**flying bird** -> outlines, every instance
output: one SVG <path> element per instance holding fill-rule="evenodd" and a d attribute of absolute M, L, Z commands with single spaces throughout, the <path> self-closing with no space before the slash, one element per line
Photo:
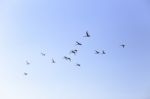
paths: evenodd
<path fill-rule="evenodd" d="M 77 41 L 76 40 L 76 45 L 83 45 Z"/>
<path fill-rule="evenodd" d="M 26 60 L 26 65 L 30 65 L 31 64 L 27 61 Z"/>
<path fill-rule="evenodd" d="M 71 63 L 71 58 L 68 57 L 68 59 Z"/>
<path fill-rule="evenodd" d="M 43 56 L 47 55 L 45 53 L 41 53 L 42 57 Z"/>
<path fill-rule="evenodd" d="M 80 67 L 81 65 L 80 64 L 76 64 L 76 66 Z"/>
<path fill-rule="evenodd" d="M 76 55 L 76 54 L 78 50 L 74 49 L 76 50 L 71 50 L 71 53 L 75 55 Z"/>
<path fill-rule="evenodd" d="M 125 45 L 125 44 L 121 44 L 123 45 L 119 45 L 122 46 L 124 49 Z"/>
<path fill-rule="evenodd" d="M 106 53 L 103 49 L 102 54 L 106 54 Z"/>
<path fill-rule="evenodd" d="M 89 33 L 87 32 L 89 31 L 86 31 L 86 35 L 83 37 L 90 37 Z"/>
<path fill-rule="evenodd" d="M 75 55 L 76 55 L 76 52 L 73 50 L 70 52 Z"/>
<path fill-rule="evenodd" d="M 77 52 L 79 50 L 76 49 L 73 51 Z"/>
<path fill-rule="evenodd" d="M 65 56 L 64 55 L 64 59 L 68 60 L 67 59 L 69 58 Z"/>
<path fill-rule="evenodd" d="M 52 59 L 52 63 L 56 63 L 54 59 Z"/>
<path fill-rule="evenodd" d="M 67 60 L 71 61 L 71 58 L 64 56 L 64 59 Z"/>
<path fill-rule="evenodd" d="M 25 72 L 24 75 L 27 76 L 29 74 Z"/>
<path fill-rule="evenodd" d="M 95 49 L 95 54 L 99 54 L 100 52 L 96 50 Z"/>

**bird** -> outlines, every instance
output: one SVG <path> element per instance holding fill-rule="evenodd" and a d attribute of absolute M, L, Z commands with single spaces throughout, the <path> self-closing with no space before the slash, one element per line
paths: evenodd
<path fill-rule="evenodd" d="M 74 54 L 75 56 L 78 50 L 74 49 L 76 50 L 71 50 L 70 54 L 71 53 Z"/>
<path fill-rule="evenodd" d="M 25 72 L 24 75 L 27 76 L 29 74 Z"/>
<path fill-rule="evenodd" d="M 77 41 L 76 40 L 76 45 L 83 45 Z"/>
<path fill-rule="evenodd" d="M 72 50 L 71 53 L 75 55 L 76 55 L 76 51 Z"/>
<path fill-rule="evenodd" d="M 77 52 L 79 50 L 76 49 L 73 51 Z"/>
<path fill-rule="evenodd" d="M 43 56 L 47 55 L 45 53 L 41 53 L 42 57 Z"/>
<path fill-rule="evenodd" d="M 69 58 L 65 56 L 64 55 L 64 59 L 68 60 L 67 59 Z"/>
<path fill-rule="evenodd" d="M 95 54 L 99 54 L 100 52 L 96 50 L 95 49 Z"/>
<path fill-rule="evenodd" d="M 71 58 L 68 57 L 68 59 L 71 63 Z"/>
<path fill-rule="evenodd" d="M 106 53 L 103 49 L 102 54 L 106 54 Z"/>
<path fill-rule="evenodd" d="M 71 58 L 64 56 L 64 59 L 67 60 L 71 61 Z"/>
<path fill-rule="evenodd" d="M 120 45 L 120 46 L 124 47 L 123 48 L 127 45 L 124 44 Z"/>
<path fill-rule="evenodd" d="M 30 62 L 26 61 L 26 65 L 30 65 Z"/>
<path fill-rule="evenodd" d="M 56 63 L 54 59 L 52 59 L 52 63 Z"/>
<path fill-rule="evenodd" d="M 89 31 L 86 31 L 86 35 L 83 37 L 90 37 L 89 33 L 87 32 Z"/>
<path fill-rule="evenodd" d="M 80 67 L 81 65 L 80 64 L 76 64 L 76 66 Z"/>

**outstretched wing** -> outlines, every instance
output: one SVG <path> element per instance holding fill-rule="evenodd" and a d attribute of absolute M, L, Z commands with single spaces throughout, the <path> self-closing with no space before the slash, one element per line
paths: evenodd
<path fill-rule="evenodd" d="M 82 45 L 82 44 L 76 41 L 77 45 Z"/>
<path fill-rule="evenodd" d="M 87 37 L 89 36 L 88 30 L 86 33 Z"/>

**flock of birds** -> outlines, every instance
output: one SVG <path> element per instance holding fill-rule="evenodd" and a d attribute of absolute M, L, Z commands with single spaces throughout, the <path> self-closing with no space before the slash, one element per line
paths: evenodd
<path fill-rule="evenodd" d="M 97 50 L 95 50 L 95 54 L 105 54 L 107 53 L 103 50 L 101 51 L 103 52 L 101 52 Z M 76 48 L 75 50 L 71 50 L 70 53 L 76 55 L 78 51 Z M 63 58 L 66 60 L 71 62 L 73 60 L 69 57 L 65 56 Z M 88 33 L 88 32 L 87 30 L 85 36 L 82 37 L 87 37 L 88 38 L 92 36 Z M 83 44 L 81 43 L 77 41 L 76 40 L 76 45 L 80 46 Z M 125 48 L 126 45 L 124 44 L 119 45 L 123 48 Z M 52 58 L 51 62 L 52 62 L 53 64 L 57 62 Z M 26 61 L 26 65 L 30 65 L 30 62 L 28 61 Z M 42 56 L 46 56 L 46 53 L 41 53 Z M 76 66 L 80 67 L 81 65 L 82 64 L 78 64 L 77 62 Z M 26 76 L 29 74 L 26 72 L 24 72 L 24 75 Z"/>

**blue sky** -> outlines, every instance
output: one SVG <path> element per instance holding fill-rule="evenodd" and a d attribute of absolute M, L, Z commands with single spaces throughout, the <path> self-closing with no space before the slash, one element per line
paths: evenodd
<path fill-rule="evenodd" d="M 0 66 L 0 98 L 3 99 L 66 99 L 150 99 L 150 85 L 150 61 L 149 63 L 150 55 L 149 48 L 150 36 L 150 28 L 149 30 L 150 22 L 150 2 L 147 0 L 54 0 L 1 0 L 0 3 Z M 105 55 L 95 55 L 93 50 L 105 50 L 107 54 Z M 68 54 L 71 49 L 79 49 L 79 53 L 75 56 Z M 73 61 L 71 62 L 66 62 L 63 58 L 64 55 L 71 57 Z M 83 38 L 84 34 L 88 30 L 91 35 L 91 38 Z M 83 46 L 75 46 L 75 41 L 83 42 Z M 56 60 L 56 64 L 51 64 L 52 57 Z M 123 43 L 127 45 L 124 49 L 119 46 Z M 41 52 L 47 53 L 45 57 L 41 57 Z M 75 66 L 76 63 L 81 63 L 81 68 Z M 26 65 L 25 60 L 27 60 L 32 64 Z M 28 76 L 23 75 L 24 72 L 28 72 Z"/>

